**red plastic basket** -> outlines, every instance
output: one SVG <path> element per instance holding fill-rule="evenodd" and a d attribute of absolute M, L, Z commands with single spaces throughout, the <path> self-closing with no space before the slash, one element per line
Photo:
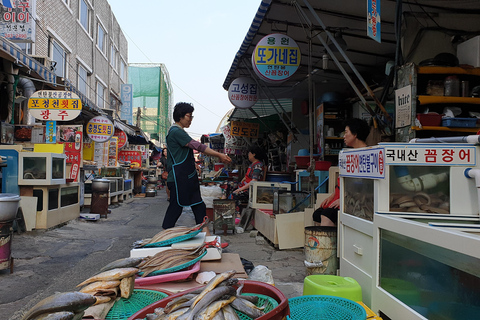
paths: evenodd
<path fill-rule="evenodd" d="M 248 293 L 262 294 L 270 297 L 274 299 L 278 302 L 278 306 L 263 316 L 256 319 L 257 320 L 282 320 L 286 318 L 286 316 L 290 314 L 290 308 L 289 310 L 288 300 L 280 290 L 273 286 L 262 282 L 246 280 L 244 282 L 243 292 Z M 176 298 L 196 289 L 197 288 L 192 288 L 192 289 L 172 295 L 154 303 L 140 310 L 128 318 L 128 320 L 145 319 L 146 315 L 150 313 L 154 313 L 154 310 L 159 307 L 165 307 L 168 302 Z"/>

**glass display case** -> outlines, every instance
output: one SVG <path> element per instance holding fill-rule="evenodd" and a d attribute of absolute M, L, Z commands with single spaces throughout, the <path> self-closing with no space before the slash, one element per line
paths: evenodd
<path fill-rule="evenodd" d="M 314 170 L 314 185 L 316 189 L 316 192 L 321 193 L 328 193 L 328 183 L 329 171 L 324 171 Z M 310 176 L 310 172 L 303 170 L 298 170 L 297 173 L 297 180 L 298 184 L 297 191 L 305 191 L 309 192 L 310 190 L 309 182 Z M 327 179 L 327 181 L 324 180 Z"/>
<path fill-rule="evenodd" d="M 13 144 L 14 142 L 14 125 L 3 122 L 0 122 L 0 144 Z"/>
<path fill-rule="evenodd" d="M 305 208 L 312 207 L 313 205 L 312 201 L 313 197 L 311 197 L 309 192 L 303 191 L 288 191 L 280 190 L 278 193 L 278 202 L 274 202 L 273 213 L 278 214 L 290 213 L 295 212 L 301 212 L 305 211 Z M 274 205 L 278 203 L 278 206 Z"/>
<path fill-rule="evenodd" d="M 449 319 L 453 320 L 476 319 L 480 311 L 480 273 L 478 267 L 480 263 L 480 231 L 477 227 L 476 232 L 453 231 L 443 227 L 435 227 L 430 225 L 429 219 L 403 218 L 383 214 L 376 217 L 375 226 L 377 231 L 375 236 L 378 250 L 376 257 L 378 265 L 375 275 L 377 284 L 373 293 L 374 298 L 372 309 L 379 310 L 384 314 L 393 319 L 399 318 L 418 319 Z M 445 221 L 452 225 L 466 223 L 453 217 Z M 478 222 L 470 224 L 478 226 Z"/>
<path fill-rule="evenodd" d="M 374 180 L 362 178 L 353 178 L 345 177 L 343 181 L 344 183 L 343 202 L 344 206 L 343 212 L 368 221 L 372 221 L 374 212 Z"/>
<path fill-rule="evenodd" d="M 66 175 L 65 171 L 66 165 L 66 154 L 26 152 L 21 152 L 19 155 L 19 172 L 18 185 L 49 185 L 66 184 Z"/>
<path fill-rule="evenodd" d="M 268 209 L 273 210 L 273 203 L 274 191 L 276 190 L 291 191 L 291 184 L 287 183 L 272 182 L 262 181 L 251 181 L 249 189 L 249 207 L 259 209 Z"/>

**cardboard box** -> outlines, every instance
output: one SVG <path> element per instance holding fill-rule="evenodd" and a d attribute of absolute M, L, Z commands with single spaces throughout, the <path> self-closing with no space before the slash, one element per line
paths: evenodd
<path fill-rule="evenodd" d="M 470 39 L 462 43 L 458 44 L 457 49 L 457 55 L 460 64 L 466 64 L 471 65 L 475 67 L 480 67 L 480 35 Z"/>

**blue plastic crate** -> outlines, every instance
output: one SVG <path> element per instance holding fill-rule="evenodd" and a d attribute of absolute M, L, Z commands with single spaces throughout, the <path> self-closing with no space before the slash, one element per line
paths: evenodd
<path fill-rule="evenodd" d="M 476 127 L 477 118 L 443 118 L 442 121 L 442 126 L 449 127 Z"/>

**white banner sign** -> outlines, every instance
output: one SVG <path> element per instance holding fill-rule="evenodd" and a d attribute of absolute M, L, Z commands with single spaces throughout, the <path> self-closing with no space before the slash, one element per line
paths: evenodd
<path fill-rule="evenodd" d="M 385 146 L 385 163 L 389 165 L 396 165 L 400 164 L 411 165 L 446 165 L 450 166 L 454 165 L 463 166 L 476 166 L 476 151 L 474 146 L 458 146 L 446 145 L 432 146 L 431 144 L 427 145 L 402 145 L 398 147 L 394 146 Z"/>
<path fill-rule="evenodd" d="M 340 152 L 339 157 L 339 168 L 341 176 L 345 176 L 367 178 L 383 179 L 385 176 L 385 167 L 384 148 L 370 148 L 368 149 L 356 150 L 356 149 Z"/>
<path fill-rule="evenodd" d="M 411 103 L 412 96 L 411 87 L 410 85 L 400 89 L 395 90 L 395 108 L 396 112 L 395 116 L 396 124 L 395 123 L 396 128 L 404 127 L 406 126 L 410 126 L 412 121 L 411 117 L 412 109 L 412 101 Z"/>

